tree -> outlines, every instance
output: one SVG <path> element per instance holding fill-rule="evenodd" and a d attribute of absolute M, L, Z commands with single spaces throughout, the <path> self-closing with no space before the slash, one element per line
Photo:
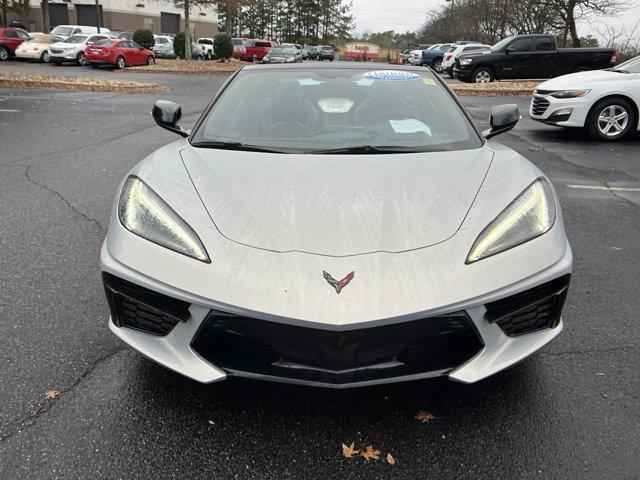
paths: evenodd
<path fill-rule="evenodd" d="M 174 0 L 175 6 L 183 9 L 185 21 L 184 38 L 184 59 L 191 59 L 192 49 L 191 45 L 192 43 L 190 23 L 190 13 L 192 7 L 209 8 L 216 4 L 216 0 Z"/>
<path fill-rule="evenodd" d="M 222 63 L 223 62 L 232 57 L 233 51 L 233 45 L 232 40 L 230 35 L 226 33 L 221 33 L 216 36 L 214 40 L 214 52 L 217 58 L 218 57 Z"/>
<path fill-rule="evenodd" d="M 632 6 L 628 0 L 553 0 L 551 3 L 552 7 L 556 10 L 561 18 L 561 22 L 560 26 L 563 32 L 563 44 L 567 44 L 568 37 L 569 33 L 571 36 L 573 47 L 581 47 L 581 40 L 577 31 L 576 21 L 594 16 L 615 16 Z"/>
<path fill-rule="evenodd" d="M 9 23 L 9 12 L 14 13 L 19 15 L 23 13 L 27 13 L 30 11 L 30 7 L 29 0 L 0 0 L 0 12 L 2 16 L 0 24 L 1 26 L 6 27 Z"/>
<path fill-rule="evenodd" d="M 151 30 L 142 28 L 135 31 L 133 35 L 133 41 L 137 43 L 146 49 L 150 49 L 154 46 L 155 42 L 154 36 Z"/>
<path fill-rule="evenodd" d="M 49 1 L 47 0 L 41 0 L 42 24 L 42 30 L 45 34 L 50 32 L 49 9 L 48 10 L 49 5 Z"/>
<path fill-rule="evenodd" d="M 174 52 L 177 58 L 185 59 L 185 32 L 180 32 L 176 34 L 173 40 Z"/>

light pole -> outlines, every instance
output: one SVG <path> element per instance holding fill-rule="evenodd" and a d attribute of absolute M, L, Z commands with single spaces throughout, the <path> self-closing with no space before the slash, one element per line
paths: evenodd
<path fill-rule="evenodd" d="M 99 0 L 95 0 L 96 12 L 96 19 L 97 33 L 100 33 L 101 22 L 100 15 L 100 9 Z"/>

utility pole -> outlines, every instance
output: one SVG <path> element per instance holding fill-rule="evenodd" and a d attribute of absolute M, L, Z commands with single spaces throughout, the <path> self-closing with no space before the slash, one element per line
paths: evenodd
<path fill-rule="evenodd" d="M 99 0 L 95 0 L 96 14 L 96 19 L 97 33 L 100 33 L 101 22 L 100 15 L 100 9 Z"/>

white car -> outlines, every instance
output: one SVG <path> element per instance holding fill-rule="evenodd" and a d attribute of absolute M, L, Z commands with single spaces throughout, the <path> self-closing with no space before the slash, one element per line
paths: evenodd
<path fill-rule="evenodd" d="M 59 65 L 65 62 L 73 62 L 83 66 L 88 64 L 85 60 L 84 55 L 84 51 L 87 45 L 92 45 L 102 40 L 108 40 L 110 36 L 99 34 L 94 35 L 84 34 L 76 34 L 63 41 L 54 43 L 49 48 L 50 62 Z"/>
<path fill-rule="evenodd" d="M 490 51 L 491 47 L 490 45 L 470 43 L 472 44 L 457 44 L 452 46 L 445 54 L 443 58 L 442 65 L 443 70 L 448 73 L 449 77 L 453 78 L 453 70 L 456 57 L 461 54 L 466 53 L 482 51 Z"/>
<path fill-rule="evenodd" d="M 15 56 L 20 59 L 41 61 L 47 64 L 50 60 L 50 54 L 49 49 L 52 44 L 62 41 L 62 38 L 49 34 L 34 34 L 32 38 L 20 44 L 15 51 Z"/>
<path fill-rule="evenodd" d="M 421 65 L 422 61 L 422 50 L 417 49 L 419 50 L 413 50 L 409 53 L 409 57 L 408 60 L 411 65 L 417 66 Z"/>
<path fill-rule="evenodd" d="M 639 129 L 638 114 L 640 107 L 640 55 L 609 70 L 590 71 L 571 74 L 555 78 L 540 84 L 534 92 L 530 108 L 530 115 L 533 120 L 557 126 L 585 128 L 596 139 L 610 141 L 618 140 Z"/>
<path fill-rule="evenodd" d="M 439 377 L 467 383 L 479 381 L 525 359 L 556 337 L 563 328 L 561 313 L 570 280 L 572 254 L 564 229 L 559 199 L 546 176 L 523 156 L 494 141 L 494 137 L 513 128 L 521 117 L 516 104 L 491 108 L 491 128 L 481 133 L 464 107 L 434 72 L 422 68 L 346 62 L 337 64 L 255 65 L 238 70 L 189 132 L 180 126 L 181 106 L 159 99 L 152 112 L 158 125 L 182 137 L 151 154 L 128 173 L 119 186 L 101 256 L 101 270 L 111 314 L 110 331 L 145 356 L 196 381 L 211 383 L 233 376 L 338 388 Z"/>
<path fill-rule="evenodd" d="M 72 25 L 59 25 L 54 27 L 50 34 L 61 37 L 62 39 L 66 39 L 73 35 L 78 34 L 95 34 L 102 33 L 100 34 L 110 33 L 110 30 L 107 28 L 101 27 L 99 33 L 96 26 Z"/>

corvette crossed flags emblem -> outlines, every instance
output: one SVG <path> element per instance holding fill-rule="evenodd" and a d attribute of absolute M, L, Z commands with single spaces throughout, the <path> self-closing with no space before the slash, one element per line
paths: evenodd
<path fill-rule="evenodd" d="M 337 280 L 332 277 L 327 271 L 323 271 L 323 275 L 327 282 L 335 289 L 338 295 L 346 285 L 347 286 L 354 277 L 354 273 L 353 271 L 341 280 Z"/>

